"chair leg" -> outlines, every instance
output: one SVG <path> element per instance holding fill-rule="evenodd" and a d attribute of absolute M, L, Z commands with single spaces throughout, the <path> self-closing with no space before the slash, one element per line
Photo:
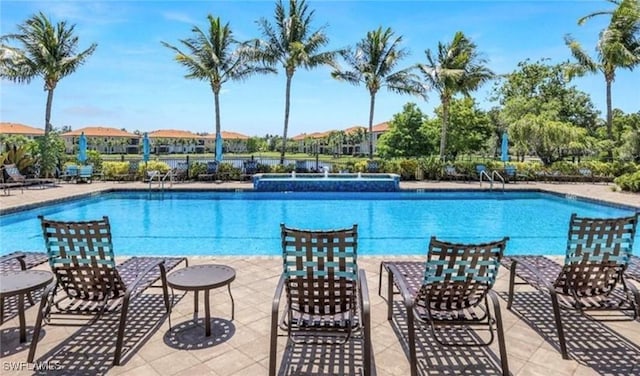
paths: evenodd
<path fill-rule="evenodd" d="M 382 276 L 383 266 L 383 262 L 381 262 L 379 268 L 379 279 L 378 290 L 378 294 L 381 298 L 381 293 L 382 285 L 381 287 Z"/>
<path fill-rule="evenodd" d="M 393 308 L 393 273 L 392 273 L 388 271 L 387 273 L 388 277 L 387 285 L 387 320 L 392 320 Z"/>
<path fill-rule="evenodd" d="M 126 328 L 126 318 L 128 310 L 129 300 L 129 296 L 125 296 L 123 299 L 121 312 L 119 326 L 117 334 L 116 349 L 115 348 L 114 360 L 113 362 L 114 366 L 119 366 L 121 358 L 124 337 L 124 333 Z"/>
<path fill-rule="evenodd" d="M 514 295 L 515 283 L 516 273 L 517 261 L 513 259 L 511 265 L 510 269 L 509 286 L 508 298 L 507 303 L 507 309 L 511 309 L 512 307 Z"/>
<path fill-rule="evenodd" d="M 43 321 L 45 314 L 49 309 L 48 304 L 50 304 L 49 297 L 54 291 L 57 282 L 53 282 L 44 289 L 39 307 L 34 327 L 34 330 L 32 335 L 32 339 L 27 359 L 27 363 L 32 363 L 34 359 L 37 345 L 39 339 Z"/>
<path fill-rule="evenodd" d="M 494 314 L 496 322 L 496 328 L 498 340 L 500 354 L 501 366 L 503 375 L 508 376 L 509 372 L 508 361 L 506 349 L 506 343 L 504 334 L 504 330 L 500 308 L 500 304 L 496 295 L 493 291 L 490 291 L 488 295 L 491 298 L 494 310 Z"/>
<path fill-rule="evenodd" d="M 269 376 L 276 376 L 276 364 L 277 348 L 278 326 L 278 311 L 272 312 L 271 323 L 270 343 L 269 364 Z"/>
<path fill-rule="evenodd" d="M 416 353 L 415 332 L 415 328 L 413 307 L 406 307 L 407 313 L 408 340 L 408 344 L 410 356 L 409 361 L 410 362 L 411 376 L 417 376 L 417 357 Z"/>
<path fill-rule="evenodd" d="M 565 337 L 564 335 L 564 331 L 561 320 L 561 312 L 556 292 L 551 289 L 550 294 L 554 315 L 554 317 L 558 334 L 560 348 L 563 359 L 569 359 L 567 350 Z"/>

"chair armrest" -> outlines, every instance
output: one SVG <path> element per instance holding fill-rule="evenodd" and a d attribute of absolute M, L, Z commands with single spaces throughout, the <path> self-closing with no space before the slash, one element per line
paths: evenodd
<path fill-rule="evenodd" d="M 407 309 L 413 309 L 414 303 L 414 298 L 411 293 L 402 274 L 395 265 L 389 263 L 388 268 L 388 272 L 392 273 L 394 282 L 395 282 L 401 295 L 403 299 L 404 304 Z"/>
<path fill-rule="evenodd" d="M 6 255 L 0 257 L 0 263 L 5 262 L 6 262 L 13 259 L 17 259 L 20 264 L 21 268 L 21 270 L 26 270 L 26 264 L 25 259 L 26 255 L 21 252 L 17 252 L 12 254 Z"/>
<path fill-rule="evenodd" d="M 153 263 L 143 270 L 130 285 L 126 286 L 125 299 L 128 300 L 132 294 L 136 289 L 141 282 L 143 281 L 145 276 L 150 272 L 157 267 L 160 267 L 162 274 L 163 270 L 162 268 L 164 265 L 164 259 L 160 259 L 154 263 Z"/>
<path fill-rule="evenodd" d="M 285 278 L 284 274 L 283 273 L 280 277 L 277 285 L 272 303 L 272 313 L 274 313 L 277 315 L 279 309 L 280 301 L 284 288 Z"/>
<path fill-rule="evenodd" d="M 362 312 L 365 318 L 365 320 L 369 318 L 370 312 L 370 301 L 368 287 L 365 270 L 361 269 L 358 272 L 359 290 L 360 298 L 362 306 Z M 368 326 L 368 322 L 364 324 Z"/>
<path fill-rule="evenodd" d="M 555 289 L 549 281 L 545 279 L 540 270 L 526 263 L 519 262 L 516 260 L 512 260 L 512 268 L 511 272 L 518 274 L 517 273 L 516 268 L 521 267 L 528 270 L 530 273 L 536 277 L 536 282 L 539 284 L 537 285 L 546 288 L 550 293 L 555 294 Z"/>

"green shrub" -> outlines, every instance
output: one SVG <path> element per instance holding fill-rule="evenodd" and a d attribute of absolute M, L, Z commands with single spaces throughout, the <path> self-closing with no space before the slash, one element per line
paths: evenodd
<path fill-rule="evenodd" d="M 195 162 L 190 164 L 189 169 L 189 178 L 192 179 L 197 179 L 200 174 L 205 174 L 207 169 L 207 165 L 205 163 L 201 162 Z"/>
<path fill-rule="evenodd" d="M 124 175 L 128 174 L 129 168 L 129 162 L 118 162 L 106 161 L 102 163 L 102 168 L 103 178 L 106 180 L 113 180 L 118 175 Z"/>
<path fill-rule="evenodd" d="M 640 192 L 640 171 L 632 173 L 624 174 L 614 179 L 614 183 L 620 187 L 624 191 L 636 192 Z"/>
<path fill-rule="evenodd" d="M 444 166 L 444 164 L 438 156 L 430 156 L 428 157 L 424 157 L 417 160 L 418 166 L 422 171 L 424 179 L 434 180 L 438 180 L 442 177 Z"/>
<path fill-rule="evenodd" d="M 158 171 L 162 174 L 166 174 L 171 168 L 167 163 L 161 161 L 155 160 L 151 160 L 153 161 L 143 162 L 139 164 L 138 169 L 139 173 L 144 176 L 145 171 Z M 128 162 L 127 165 L 128 167 Z"/>
<path fill-rule="evenodd" d="M 232 164 L 223 162 L 219 164 L 218 171 L 221 175 L 226 176 L 228 176 L 230 180 L 240 180 L 241 170 L 237 168 L 235 168 Z"/>
<path fill-rule="evenodd" d="M 367 172 L 367 160 L 361 160 L 354 163 L 353 172 Z"/>
<path fill-rule="evenodd" d="M 102 169 L 102 159 L 101 155 L 98 151 L 94 150 L 88 150 L 87 153 L 87 159 L 86 164 L 94 165 L 93 166 L 94 171 L 101 171 Z"/>

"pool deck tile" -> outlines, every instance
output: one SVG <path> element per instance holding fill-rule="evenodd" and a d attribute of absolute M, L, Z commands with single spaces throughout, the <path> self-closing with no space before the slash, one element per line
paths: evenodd
<path fill-rule="evenodd" d="M 62 369 L 54 374 L 158 375 L 200 375 L 229 376 L 267 375 L 270 307 L 281 264 L 279 257 L 192 257 L 189 264 L 224 263 L 236 268 L 238 278 L 231 284 L 236 306 L 236 320 L 230 321 L 230 302 L 226 289 L 218 289 L 211 292 L 212 315 L 229 335 L 227 340 L 211 345 L 198 336 L 182 338 L 194 349 L 179 349 L 172 340 L 169 321 L 165 318 L 157 330 L 150 333 L 150 337 L 138 347 L 125 353 L 124 364 L 118 367 L 111 366 L 113 346 L 95 346 L 104 338 L 112 345 L 115 337 L 114 318 L 103 318 L 90 328 L 48 326 L 35 354 L 38 362 L 60 362 Z M 557 349 L 557 338 L 547 325 L 552 309 L 542 310 L 542 324 L 534 328 L 521 317 L 506 309 L 505 297 L 508 284 L 508 271 L 502 268 L 495 288 L 499 295 L 504 320 L 511 373 L 516 376 L 539 375 L 568 375 L 577 376 L 601 374 L 622 375 L 640 373 L 640 322 L 597 322 L 576 320 L 581 325 L 570 325 L 566 332 L 569 338 L 581 338 L 586 342 L 572 341 L 569 345 L 571 360 L 563 360 Z M 400 376 L 409 374 L 409 363 L 400 339 L 404 339 L 402 320 L 386 321 L 386 300 L 377 295 L 380 256 L 362 256 L 359 262 L 360 267 L 366 270 L 372 307 L 372 339 L 376 375 Z M 465 349 L 443 350 L 436 346 L 426 345 L 420 349 L 426 355 L 420 358 L 423 363 L 429 358 L 429 368 L 420 367 L 423 375 L 455 374 L 499 374 L 497 348 L 495 343 L 490 349 Z M 360 374 L 361 359 L 357 359 L 355 368 L 350 366 L 349 352 L 337 347 L 315 345 L 296 349 L 299 353 L 289 351 L 291 363 L 280 369 L 285 352 L 284 338 L 279 338 L 278 367 L 285 375 L 302 374 L 326 375 L 337 374 Z M 16 207 L 116 188 L 147 189 L 144 183 L 95 182 L 91 184 L 61 184 L 57 187 L 11 192 L 10 196 L 0 196 L 2 208 Z M 539 189 L 609 201 L 624 205 L 640 206 L 640 195 L 613 192 L 608 184 L 509 184 L 508 189 Z M 8 371 L 10 365 L 24 364 L 27 354 L 26 346 L 18 348 L 14 330 L 19 326 L 15 317 L 1 325 L 1 375 L 31 375 L 35 370 Z M 182 295 L 177 293 L 177 302 L 169 318 L 174 327 L 191 322 L 193 315 L 193 294 Z M 148 290 L 143 296 L 150 300 L 134 300 L 129 318 L 160 308 L 157 290 Z M 411 182 L 402 184 L 403 189 L 479 189 L 478 184 Z M 206 189 L 251 189 L 249 183 L 185 183 L 175 184 L 173 188 Z M 37 310 L 31 306 L 27 311 L 27 325 L 33 327 Z M 423 260 L 417 256 L 384 257 L 399 260 Z M 311 371 L 295 369 L 312 362 L 314 366 Z M 526 321 L 540 312 L 527 312 Z M 421 338 L 429 339 L 430 334 L 420 334 Z M 201 316 L 203 299 L 199 299 Z M 36 267 L 46 270 L 47 264 Z M 575 332 L 584 329 L 584 335 Z M 360 354 L 356 344 L 354 352 Z"/>

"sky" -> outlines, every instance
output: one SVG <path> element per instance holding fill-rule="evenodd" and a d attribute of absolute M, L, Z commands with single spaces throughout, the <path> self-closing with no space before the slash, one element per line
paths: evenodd
<path fill-rule="evenodd" d="M 174 61 L 174 53 L 162 45 L 162 41 L 180 47 L 179 40 L 191 37 L 193 25 L 205 29 L 208 13 L 229 23 L 238 41 L 262 37 L 256 21 L 262 18 L 273 20 L 275 1 L 147 1 L 20 1 L 2 0 L 0 7 L 0 34 L 15 33 L 17 25 L 41 10 L 54 22 L 65 20 L 74 26 L 81 50 L 97 42 L 97 50 L 76 72 L 62 79 L 55 90 L 51 121 L 55 128 L 66 126 L 77 129 L 89 126 L 104 126 L 142 132 L 163 129 L 173 129 L 215 133 L 213 94 L 207 82 L 185 79 L 186 70 Z M 313 29 L 324 27 L 330 41 L 325 50 L 333 50 L 353 46 L 371 30 L 389 27 L 403 39 L 402 46 L 411 52 L 397 67 L 403 68 L 426 61 L 425 49 L 437 50 L 438 42 L 449 43 L 456 31 L 461 31 L 474 42 L 492 70 L 499 74 L 512 73 L 520 61 L 546 58 L 555 64 L 571 58 L 562 38 L 569 33 L 595 56 L 595 44 L 598 34 L 608 23 L 607 17 L 594 18 L 582 26 L 576 25 L 579 18 L 594 11 L 611 9 L 611 4 L 603 0 L 565 1 L 340 1 L 329 1 L 308 1 L 309 7 L 315 11 Z M 363 86 L 354 86 L 331 78 L 329 67 L 321 67 L 314 70 L 297 69 L 292 81 L 289 135 L 368 125 L 370 92 Z M 284 120 L 285 78 L 282 67 L 278 67 L 278 75 L 254 76 L 242 82 L 229 82 L 224 85 L 220 97 L 222 130 L 239 132 L 251 136 L 282 135 Z M 42 79 L 38 77 L 25 85 L 2 80 L 0 90 L 0 121 L 19 123 L 44 128 L 46 97 Z M 430 91 L 427 102 L 420 98 L 392 93 L 382 89 L 376 97 L 374 124 L 390 120 L 408 102 L 416 103 L 423 112 L 431 117 L 439 102 L 438 94 Z M 627 113 L 640 111 L 640 69 L 635 71 L 619 70 L 613 86 L 613 106 Z M 577 79 L 574 83 L 577 88 L 589 94 L 603 118 L 606 110 L 604 78 L 600 73 Z M 488 109 L 495 105 L 489 100 L 494 84 L 489 82 L 473 95 L 481 108 Z"/>

